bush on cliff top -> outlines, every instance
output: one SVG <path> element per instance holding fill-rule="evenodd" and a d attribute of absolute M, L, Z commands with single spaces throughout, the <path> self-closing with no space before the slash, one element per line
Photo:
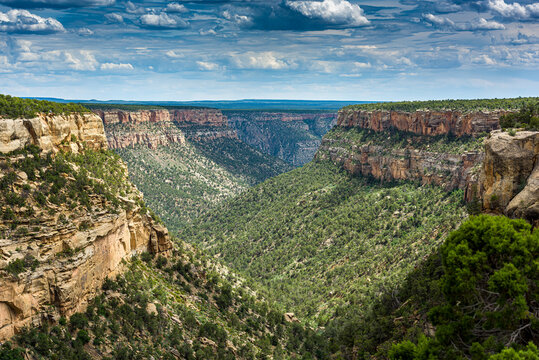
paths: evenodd
<path fill-rule="evenodd" d="M 518 113 L 512 113 L 502 116 L 500 120 L 500 125 L 503 129 L 510 128 L 524 128 L 528 130 L 539 130 L 539 101 L 535 103 L 529 103 L 522 107 Z"/>
<path fill-rule="evenodd" d="M 347 110 L 362 110 L 371 111 L 376 110 L 399 111 L 413 112 L 419 110 L 432 110 L 436 111 L 447 110 L 455 110 L 467 112 L 471 111 L 488 110 L 497 110 L 501 109 L 508 110 L 517 110 L 526 106 L 527 104 L 539 101 L 539 97 L 523 97 L 519 98 L 495 99 L 452 100 L 440 100 L 418 101 L 388 102 L 351 105 L 343 108 Z"/>
<path fill-rule="evenodd" d="M 0 94 L 0 117 L 17 118 L 31 118 L 35 117 L 37 113 L 41 113 L 64 114 L 89 112 L 90 111 L 80 104 L 70 103 L 58 103 L 49 101 L 30 99 L 26 99 Z"/>

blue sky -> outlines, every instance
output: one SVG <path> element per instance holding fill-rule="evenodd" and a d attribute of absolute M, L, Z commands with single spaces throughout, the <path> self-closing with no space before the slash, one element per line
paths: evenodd
<path fill-rule="evenodd" d="M 20 96 L 60 97 L 72 99 L 180 100 L 264 98 L 269 99 L 398 100 L 530 96 L 539 96 L 539 2 L 523 0 L 516 2 L 501 0 L 390 1 L 322 0 L 202 0 L 194 1 L 46 0 L 0 0 L 0 92 Z"/>

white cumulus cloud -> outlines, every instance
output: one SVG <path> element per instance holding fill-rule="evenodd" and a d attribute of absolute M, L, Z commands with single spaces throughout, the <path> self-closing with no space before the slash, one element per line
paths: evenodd
<path fill-rule="evenodd" d="M 278 55 L 273 52 L 249 52 L 241 54 L 233 54 L 233 62 L 238 68 L 247 69 L 266 69 L 277 70 L 289 68 L 295 66 L 294 62 L 283 59 L 283 57 Z"/>
<path fill-rule="evenodd" d="M 210 62 L 201 61 L 197 61 L 196 63 L 201 70 L 212 71 L 219 70 L 220 68 L 220 66 L 218 64 Z"/>
<path fill-rule="evenodd" d="M 155 14 L 153 13 L 149 13 L 140 17 L 140 21 L 143 26 L 148 27 L 154 28 L 175 29 L 180 29 L 187 28 L 188 24 L 183 20 L 177 16 L 169 15 L 166 13 Z"/>
<path fill-rule="evenodd" d="M 105 14 L 105 18 L 110 21 L 113 22 L 122 23 L 124 19 L 123 20 L 123 16 L 117 13 L 108 13 L 110 14 Z"/>
<path fill-rule="evenodd" d="M 509 18 L 517 20 L 526 20 L 532 18 L 539 18 L 539 3 L 535 3 L 526 5 L 521 5 L 520 3 L 516 2 L 508 4 L 503 0 L 488 0 L 487 6 L 488 8 L 506 18 Z"/>
<path fill-rule="evenodd" d="M 489 21 L 483 18 L 481 18 L 475 22 L 473 22 L 466 26 L 467 30 L 504 30 L 505 26 L 502 24 L 495 21 Z"/>
<path fill-rule="evenodd" d="M 370 24 L 369 20 L 365 17 L 363 9 L 361 9 L 359 5 L 353 4 L 346 0 L 334 0 L 312 1 L 292 1 L 288 0 L 286 3 L 288 7 L 297 11 L 307 17 L 315 19 L 320 19 L 332 24 L 339 24 L 351 26 L 362 26 Z"/>
<path fill-rule="evenodd" d="M 120 70 L 132 70 L 135 68 L 129 63 L 102 63 L 100 67 L 101 70 L 113 70 L 111 71 Z"/>
<path fill-rule="evenodd" d="M 26 10 L 18 10 L 14 9 L 9 11 L 6 13 L 0 12 L 0 31 L 16 33 L 45 33 L 64 32 L 65 30 L 62 24 L 54 18 L 44 18 L 37 15 L 33 14 Z"/>
<path fill-rule="evenodd" d="M 188 10 L 184 5 L 174 2 L 170 3 L 169 3 L 166 8 L 166 12 L 171 13 L 183 13 L 188 12 Z"/>
<path fill-rule="evenodd" d="M 438 16 L 431 14 L 423 14 L 423 17 L 427 22 L 440 27 L 454 28 L 455 27 L 455 23 L 451 20 L 449 18 Z"/>

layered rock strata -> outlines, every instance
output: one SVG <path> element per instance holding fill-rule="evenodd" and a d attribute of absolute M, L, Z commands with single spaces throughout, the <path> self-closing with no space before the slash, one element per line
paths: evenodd
<path fill-rule="evenodd" d="M 50 198 L 45 207 L 27 198 L 25 204 L 3 206 L 2 213 L 11 215 L 0 222 L 0 341 L 9 338 L 25 327 L 56 321 L 62 316 L 68 316 L 76 312 L 84 310 L 89 300 L 96 295 L 105 279 L 122 271 L 126 260 L 135 254 L 147 251 L 167 255 L 172 248 L 167 229 L 155 222 L 145 209 L 141 208 L 142 195 L 128 182 L 126 166 L 120 162 L 120 169 L 113 169 L 121 175 L 119 181 L 127 185 L 122 196 L 116 195 L 115 199 L 108 198 L 87 188 L 89 198 L 87 206 L 77 206 L 70 201 L 59 203 Z M 101 119 L 92 114 L 50 117 L 41 115 L 34 119 L 0 119 L 0 145 L 3 153 L 0 157 L 0 166 L 4 169 L 2 177 L 13 172 L 17 177 L 10 190 L 23 196 L 28 191 L 36 195 L 45 184 L 38 174 L 30 180 L 25 172 L 10 169 L 10 165 L 25 160 L 25 156 L 32 160 L 34 155 L 5 154 L 31 144 L 36 145 L 46 152 L 68 151 L 81 152 L 85 149 L 102 150 L 108 148 Z M 22 270 L 7 272 L 17 262 L 25 264 Z M 61 174 L 67 183 L 77 181 L 70 174 Z M 118 202 L 114 211 L 112 201 Z"/>
<path fill-rule="evenodd" d="M 154 110 L 141 110 L 135 111 L 113 110 L 93 110 L 102 120 L 105 124 L 128 123 L 159 122 L 163 122 L 174 121 L 186 126 L 193 125 L 222 126 L 227 126 L 227 120 L 220 110 L 214 109 L 158 109 Z"/>
<path fill-rule="evenodd" d="M 379 145 L 355 143 L 345 139 L 324 139 L 316 157 L 317 159 L 330 160 L 336 164 L 340 165 L 350 173 L 373 177 L 384 182 L 399 180 L 419 181 L 423 184 L 432 184 L 441 186 L 448 190 L 459 188 L 469 191 L 476 178 L 478 167 L 485 155 L 479 151 L 474 151 L 457 154 L 434 152 L 415 149 L 411 146 L 403 149 L 389 149 Z"/>
<path fill-rule="evenodd" d="M 539 150 L 539 132 L 531 131 L 519 131 L 513 135 L 500 131 L 494 131 L 490 136 L 485 145 L 485 156 L 480 177 L 480 196 L 485 210 L 504 214 L 513 217 L 524 218 L 538 225 L 539 215 L 539 164 L 538 160 Z"/>
<path fill-rule="evenodd" d="M 399 130 L 427 136 L 452 134 L 457 136 L 468 135 L 476 135 L 494 130 L 499 129 L 499 120 L 501 116 L 507 113 L 507 111 L 481 111 L 471 112 L 449 111 L 431 111 L 427 110 L 423 111 L 408 112 L 396 111 L 370 111 L 347 109 L 343 109 L 339 111 L 337 126 L 348 127 L 358 127 L 371 129 L 376 131 Z"/>
<path fill-rule="evenodd" d="M 19 149 L 31 144 L 36 145 L 45 151 L 50 151 L 57 152 L 61 149 L 66 150 L 77 151 L 80 144 L 84 143 L 88 147 L 94 149 L 100 149 L 105 147 L 107 142 L 104 133 L 103 123 L 100 118 L 90 113 L 83 114 L 59 115 L 51 115 L 41 114 L 32 119 L 12 119 L 0 118 L 0 153 L 5 153 Z"/>

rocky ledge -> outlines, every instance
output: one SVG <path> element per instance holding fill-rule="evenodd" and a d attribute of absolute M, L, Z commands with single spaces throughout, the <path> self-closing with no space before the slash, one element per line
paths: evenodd
<path fill-rule="evenodd" d="M 346 109 L 342 109 L 339 113 L 337 123 L 338 126 L 347 127 L 358 127 L 371 129 L 377 131 L 397 130 L 411 132 L 416 134 L 429 136 L 451 134 L 459 136 L 466 135 L 477 135 L 481 133 L 487 133 L 493 130 L 499 129 L 499 120 L 501 116 L 507 113 L 507 111 L 477 111 L 473 112 L 447 111 L 431 111 L 427 110 L 423 111 L 408 112 L 398 111 L 370 111 Z"/>
<path fill-rule="evenodd" d="M 539 219 L 539 164 L 538 160 L 539 150 L 539 132 L 533 131 L 519 131 L 512 135 L 506 132 L 494 131 L 486 141 L 485 148 L 485 158 L 480 177 L 480 195 L 484 210 L 493 212 L 506 214 L 511 217 L 525 218 L 536 225 Z"/>
<path fill-rule="evenodd" d="M 135 111 L 113 110 L 93 110 L 102 120 L 106 124 L 156 122 L 165 122 L 174 121 L 179 123 L 184 126 L 196 125 L 217 126 L 227 126 L 227 120 L 220 110 L 214 109 L 157 109 L 153 110 L 141 110 Z"/>
<path fill-rule="evenodd" d="M 167 229 L 155 221 L 145 207 L 140 192 L 129 182 L 125 163 L 108 151 L 101 118 L 92 114 L 74 114 L 62 116 L 39 116 L 34 119 L 0 119 L 0 179 L 3 196 L 0 197 L 0 211 L 2 215 L 0 222 L 0 341 L 9 338 L 25 327 L 47 322 L 53 323 L 60 318 L 84 310 L 88 301 L 97 293 L 105 279 L 122 271 L 126 260 L 135 254 L 147 251 L 167 256 L 172 247 Z M 114 184 L 106 183 L 106 179 L 114 179 Z"/>

